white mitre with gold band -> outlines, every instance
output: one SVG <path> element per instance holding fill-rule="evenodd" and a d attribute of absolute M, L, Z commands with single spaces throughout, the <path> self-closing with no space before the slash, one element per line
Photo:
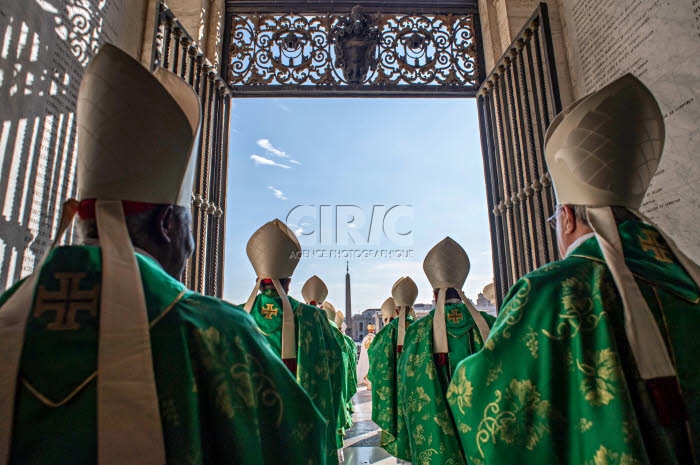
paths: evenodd
<path fill-rule="evenodd" d="M 389 297 L 382 303 L 380 311 L 383 319 L 387 319 L 387 323 L 391 319 L 395 318 L 397 316 L 396 309 L 396 305 L 393 297 Z"/>
<path fill-rule="evenodd" d="M 466 251 L 455 241 L 448 236 L 431 249 L 426 256 L 423 263 L 423 269 L 433 289 L 439 290 L 433 320 L 433 354 L 445 354 L 449 352 L 444 308 L 447 289 L 453 288 L 459 293 L 460 297 L 470 313 L 479 331 L 483 341 L 487 340 L 489 333 L 489 328 L 484 318 L 465 296 L 462 289 L 470 269 L 470 263 Z"/>
<path fill-rule="evenodd" d="M 318 276 L 314 275 L 306 281 L 302 288 L 301 293 L 304 300 L 307 304 L 318 306 L 324 302 L 328 294 L 328 289 L 325 284 Z"/>
<path fill-rule="evenodd" d="M 335 321 L 336 311 L 334 307 L 328 300 L 324 301 L 321 307 L 326 313 L 326 315 L 329 321 Z"/>
<path fill-rule="evenodd" d="M 105 44 L 91 61 L 83 76 L 77 99 L 77 138 L 78 142 L 77 179 L 79 201 L 95 201 L 95 219 L 100 241 L 102 266 L 97 389 L 97 459 L 99 464 L 122 463 L 163 465 L 166 459 L 153 367 L 146 303 L 139 270 L 125 222 L 122 201 L 189 206 L 191 198 L 200 118 L 200 107 L 197 95 L 185 81 L 160 67 L 153 74 L 127 54 L 112 45 Z M 12 323 L 14 309 L 19 302 L 25 324 L 27 314 L 38 272 L 33 274 L 5 305 L 0 315 L 0 352 L 6 360 L 0 369 L 0 462 L 5 464 L 11 430 L 15 388 L 9 393 L 7 387 L 15 385 L 24 329 L 23 325 L 15 325 L 13 335 L 7 334 L 8 323 Z M 57 241 L 70 223 L 75 206 L 71 212 L 64 210 Z M 19 341 L 17 348 L 8 346 Z"/>
<path fill-rule="evenodd" d="M 244 308 L 250 313 L 259 289 L 261 281 L 266 278 L 271 280 L 282 301 L 283 319 L 282 325 L 281 352 L 282 360 L 289 366 L 294 365 L 291 361 L 297 359 L 297 348 L 295 338 L 295 325 L 293 312 L 288 298 L 279 280 L 291 277 L 300 259 L 301 246 L 295 234 L 286 224 L 276 219 L 265 224 L 252 235 L 247 244 L 246 253 L 257 275 L 256 284 Z"/>
<path fill-rule="evenodd" d="M 545 139 L 545 156 L 559 204 L 586 205 L 588 222 L 594 231 L 623 303 L 625 319 L 625 331 L 642 379 L 651 379 L 675 376 L 675 369 L 657 324 L 631 272 L 625 263 L 621 241 L 611 206 L 625 207 L 644 221 L 656 226 L 638 211 L 650 182 L 658 166 L 663 151 L 665 132 L 662 113 L 653 95 L 637 78 L 628 73 L 600 90 L 579 100 L 560 113 L 549 127 Z M 673 252 L 694 281 L 700 285 L 700 270 L 661 229 L 657 227 Z"/>
<path fill-rule="evenodd" d="M 418 288 L 414 281 L 409 277 L 402 277 L 393 284 L 392 289 L 392 296 L 397 308 L 399 312 L 397 343 L 397 351 L 401 352 L 404 343 L 406 328 L 406 315 L 411 314 L 412 307 L 416 300 L 418 295 Z"/>

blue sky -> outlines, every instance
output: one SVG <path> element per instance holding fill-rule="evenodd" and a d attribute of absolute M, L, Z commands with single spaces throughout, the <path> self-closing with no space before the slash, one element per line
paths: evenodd
<path fill-rule="evenodd" d="M 422 260 L 431 247 L 448 235 L 461 244 L 470 256 L 471 270 L 463 290 L 473 299 L 493 279 L 484 180 L 475 99 L 246 99 L 235 99 L 232 111 L 226 225 L 224 298 L 235 303 L 244 303 L 255 283 L 255 274 L 245 254 L 246 243 L 255 230 L 275 217 L 284 221 L 297 205 L 309 205 L 316 216 L 296 220 L 293 227 L 306 233 L 323 230 L 337 234 L 335 212 L 338 205 L 357 206 L 366 216 L 364 227 L 354 228 L 367 240 L 374 205 L 390 207 L 401 205 L 405 214 L 412 209 L 413 218 L 402 216 L 396 223 L 396 229 L 413 243 L 399 247 L 383 233 L 376 245 L 338 244 L 334 237 L 328 245 L 317 243 L 303 248 L 325 258 L 302 258 L 293 276 L 290 293 L 299 299 L 301 286 L 313 273 L 324 279 L 329 289 L 328 300 L 344 312 L 346 259 L 336 256 L 344 251 L 401 251 L 405 258 L 350 258 L 353 314 L 379 306 L 390 294 L 392 283 L 406 274 L 416 281 L 420 291 L 418 302 L 431 302 L 432 290 L 422 270 Z M 382 227 L 382 216 L 377 214 L 373 226 Z M 390 221 L 384 227 L 391 232 Z"/>

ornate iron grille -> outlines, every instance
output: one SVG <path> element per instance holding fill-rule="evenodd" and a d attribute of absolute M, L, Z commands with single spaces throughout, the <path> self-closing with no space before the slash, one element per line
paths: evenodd
<path fill-rule="evenodd" d="M 158 4 L 152 67 L 161 66 L 173 72 L 188 82 L 200 97 L 202 121 L 199 144 L 199 152 L 192 197 L 192 212 L 195 249 L 187 264 L 182 280 L 188 287 L 203 294 L 221 296 L 223 289 L 223 272 L 225 212 L 227 178 L 228 142 L 231 94 L 227 85 L 170 9 L 161 0 Z"/>
<path fill-rule="evenodd" d="M 227 18 L 227 43 L 228 82 L 235 94 L 242 96 L 297 95 L 360 95 L 443 96 L 449 95 L 474 96 L 479 84 L 478 48 L 475 34 L 478 29 L 476 13 L 444 14 L 366 14 L 356 5 L 349 16 L 340 14 L 230 13 Z"/>
<path fill-rule="evenodd" d="M 558 259 L 556 239 L 546 220 L 554 212 L 555 198 L 544 160 L 544 135 L 548 126 L 561 107 L 555 62 L 546 4 L 541 3 L 504 54 L 479 90 L 478 103 L 488 201 L 496 293 L 499 307 L 505 293 L 520 277 L 546 263 Z"/>

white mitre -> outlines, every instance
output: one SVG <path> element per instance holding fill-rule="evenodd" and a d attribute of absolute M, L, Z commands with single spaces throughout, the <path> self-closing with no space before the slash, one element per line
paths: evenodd
<path fill-rule="evenodd" d="M 431 249 L 426 256 L 423 263 L 423 269 L 433 289 L 438 291 L 438 295 L 433 320 L 433 353 L 438 354 L 445 354 L 449 351 L 448 346 L 444 306 L 445 302 L 447 289 L 453 288 L 459 293 L 460 297 L 470 313 L 479 330 L 483 341 L 486 341 L 489 334 L 489 328 L 484 318 L 465 296 L 462 290 L 470 269 L 470 263 L 466 251 L 455 241 L 448 236 Z"/>
<path fill-rule="evenodd" d="M 392 287 L 392 297 L 397 307 L 412 307 L 416 300 L 418 295 L 418 288 L 414 281 L 409 277 L 402 277 Z"/>
<path fill-rule="evenodd" d="M 406 315 L 415 315 L 412 311 L 412 307 L 418 295 L 418 289 L 414 281 L 409 277 L 403 277 L 398 279 L 392 287 L 392 296 L 398 310 L 398 320 L 397 349 L 400 353 L 402 349 L 405 337 L 406 327 Z"/>
<path fill-rule="evenodd" d="M 557 116 L 548 129 L 545 139 L 545 156 L 559 204 L 587 205 L 587 219 L 595 234 L 623 302 L 626 334 L 642 378 L 647 379 L 675 376 L 675 369 L 655 320 L 631 272 L 625 263 L 621 241 L 611 206 L 625 207 L 647 223 L 654 224 L 637 211 L 661 159 L 665 133 L 662 113 L 653 95 L 636 77 L 627 74 L 598 91 L 577 101 Z M 676 247 L 675 243 L 657 227 L 669 246 L 696 283 L 700 282 L 700 269 Z"/>
<path fill-rule="evenodd" d="M 495 305 L 496 303 L 496 298 L 495 287 L 494 283 L 490 283 L 485 286 L 482 292 L 485 298 Z"/>
<path fill-rule="evenodd" d="M 278 293 L 282 302 L 283 317 L 282 328 L 282 360 L 291 368 L 297 356 L 297 349 L 295 339 L 295 325 L 292 308 L 288 298 L 279 280 L 291 277 L 300 259 L 301 246 L 293 231 L 282 221 L 276 219 L 265 224 L 252 235 L 247 244 L 246 252 L 258 278 L 255 286 L 244 308 L 248 313 L 252 308 L 262 279 L 270 279 Z"/>
<path fill-rule="evenodd" d="M 662 114 L 658 104 L 649 90 L 633 75 L 627 74 L 602 89 L 579 100 L 562 111 L 549 126 L 545 138 L 545 157 L 559 204 L 602 206 L 623 206 L 635 210 L 639 208 L 649 184 L 655 173 L 663 151 L 665 132 Z"/>
<path fill-rule="evenodd" d="M 344 321 L 344 316 L 342 312 L 338 311 L 336 311 L 334 322 L 340 329 Z"/>
<path fill-rule="evenodd" d="M 98 463 L 128 463 L 161 464 L 166 461 L 150 343 L 149 324 L 142 281 L 125 221 L 121 200 L 149 203 L 189 206 L 192 190 L 200 116 L 200 103 L 190 84 L 160 67 L 153 74 L 130 56 L 113 45 L 105 44 L 90 62 L 83 75 L 77 98 L 77 130 L 78 152 L 76 176 L 79 200 L 95 200 L 95 219 L 100 241 L 102 266 L 97 391 Z M 7 362 L 0 371 L 0 378 L 15 380 L 16 374 L 11 374 L 14 354 L 9 346 L 14 338 L 4 335 L 0 347 Z M 3 409 L 13 405 L 14 390 L 7 394 L 2 387 L 0 391 L 0 423 L 12 421 L 12 416 Z M 0 330 L 12 315 L 13 303 L 10 299 L 4 307 Z M 64 210 L 59 233 L 60 238 L 73 217 Z M 0 450 L 6 450 L 5 426 L 0 424 Z M 36 273 L 25 282 L 31 287 L 36 280 Z M 25 292 L 18 290 L 15 294 L 19 299 Z M 31 300 L 23 309 L 31 308 Z"/>
<path fill-rule="evenodd" d="M 382 316 L 382 318 L 389 319 L 395 318 L 397 316 L 396 311 L 396 305 L 393 297 L 388 297 L 382 304 L 380 309 Z"/>
<path fill-rule="evenodd" d="M 316 305 L 322 304 L 325 300 L 328 294 L 328 289 L 324 282 L 318 277 L 314 275 L 306 281 L 302 288 L 301 293 L 304 300 L 307 304 Z"/>
<path fill-rule="evenodd" d="M 332 304 L 328 301 L 324 301 L 321 308 L 326 312 L 326 315 L 329 321 L 335 321 L 336 311 L 336 310 Z"/>
<path fill-rule="evenodd" d="M 78 155 L 76 172 L 78 199 L 127 200 L 171 205 L 190 206 L 196 161 L 196 138 L 199 129 L 200 109 L 198 98 L 191 87 L 184 80 L 160 67 L 152 74 L 127 54 L 113 46 L 106 44 L 91 62 L 83 76 L 77 101 L 77 125 Z"/>

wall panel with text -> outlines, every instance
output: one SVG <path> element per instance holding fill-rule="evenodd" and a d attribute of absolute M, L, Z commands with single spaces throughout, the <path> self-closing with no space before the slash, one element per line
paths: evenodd
<path fill-rule="evenodd" d="M 700 0 L 562 0 L 567 27 L 571 73 L 576 99 L 602 87 L 626 72 L 631 72 L 642 80 L 655 94 L 665 115 L 666 131 L 666 143 L 663 158 L 642 206 L 642 211 L 661 226 L 691 258 L 700 263 L 700 242 L 697 238 L 697 226 L 700 220 Z"/>

